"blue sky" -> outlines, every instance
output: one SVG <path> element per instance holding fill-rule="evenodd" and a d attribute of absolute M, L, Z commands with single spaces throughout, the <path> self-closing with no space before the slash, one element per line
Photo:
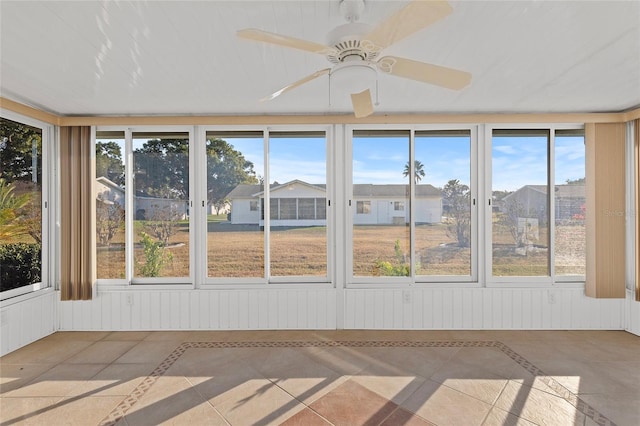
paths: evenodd
<path fill-rule="evenodd" d="M 525 137 L 501 136 L 492 139 L 492 186 L 494 190 L 515 190 L 527 184 L 546 184 L 547 166 L 546 137 Z M 408 136 L 392 137 L 356 137 L 353 141 L 353 183 L 394 184 L 405 184 L 409 182 L 402 174 L 409 157 L 409 145 Z M 326 155 L 324 138 L 272 138 L 270 142 L 270 181 L 285 182 L 298 179 L 311 183 L 326 183 Z M 470 137 L 458 136 L 417 136 L 415 144 L 415 158 L 423 163 L 426 176 L 420 181 L 442 188 L 449 179 L 457 179 L 468 185 L 470 181 Z M 562 136 L 555 138 L 556 184 L 565 183 L 567 179 L 584 178 L 584 138 L 572 136 Z M 263 156 L 263 138 L 224 138 L 254 164 L 254 169 L 259 176 L 264 176 Z M 134 149 L 139 146 L 135 142 Z"/>

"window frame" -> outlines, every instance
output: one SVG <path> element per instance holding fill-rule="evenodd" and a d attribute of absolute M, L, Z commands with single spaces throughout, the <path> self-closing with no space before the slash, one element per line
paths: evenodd
<path fill-rule="evenodd" d="M 206 158 L 205 145 L 207 132 L 218 132 L 227 134 L 237 132 L 261 132 L 263 136 L 263 146 L 264 182 L 270 182 L 269 163 L 269 139 L 271 133 L 303 133 L 320 132 L 324 133 L 326 158 L 325 172 L 326 176 L 325 208 L 326 212 L 327 273 L 326 277 L 304 276 L 270 276 L 270 265 L 270 231 L 268 226 L 264 226 L 264 247 L 265 275 L 261 277 L 244 278 L 232 277 L 207 277 L 207 266 L 206 215 L 200 215 L 199 224 L 203 231 L 199 233 L 197 250 L 201 255 L 200 267 L 196 288 L 214 289 L 287 288 L 295 287 L 308 288 L 310 284 L 315 288 L 334 288 L 336 282 L 335 269 L 335 215 L 330 201 L 334 199 L 335 189 L 333 174 L 335 158 L 335 142 L 333 126 L 325 125 L 277 125 L 273 126 L 233 125 L 197 125 L 198 145 L 197 158 Z M 265 185 L 263 189 L 264 194 L 260 202 L 261 215 L 264 214 L 263 223 L 270 223 L 272 206 L 271 189 L 269 185 Z M 204 161 L 198 161 L 196 165 L 197 171 L 197 180 L 200 184 L 197 199 L 206 200 L 206 165 Z M 296 216 L 298 202 L 296 198 Z"/>
<path fill-rule="evenodd" d="M 133 134 L 137 132 L 148 132 L 161 133 L 168 132 L 187 133 L 189 138 L 189 198 L 188 202 L 189 208 L 189 277 L 134 277 L 134 261 L 133 257 L 134 237 L 133 223 L 135 216 L 135 211 L 127 207 L 125 213 L 125 278 L 119 279 L 96 279 L 96 284 L 104 289 L 141 288 L 169 290 L 176 289 L 195 288 L 195 217 L 193 216 L 196 211 L 193 204 L 195 188 L 194 152 L 197 142 L 195 135 L 194 126 L 161 126 L 92 126 L 91 140 L 92 144 L 92 152 L 95 152 L 96 140 L 97 133 L 101 131 L 123 131 L 125 136 L 124 144 L 125 148 L 123 156 L 125 171 L 125 205 L 134 206 L 133 163 Z M 92 199 L 95 205 L 95 194 L 92 194 Z"/>
<path fill-rule="evenodd" d="M 56 158 L 58 158 L 58 135 L 53 125 L 4 109 L 0 108 L 0 117 L 15 122 L 40 129 L 42 146 L 41 173 L 41 259 L 40 266 L 41 281 L 4 291 L 0 295 L 0 306 L 35 297 L 43 291 L 52 291 L 55 287 L 57 270 L 55 265 L 59 265 L 59 251 L 57 241 L 59 241 L 56 225 L 60 216 L 58 203 L 59 193 L 58 177 L 59 169 L 56 164 Z"/>
<path fill-rule="evenodd" d="M 485 126 L 484 167 L 485 171 L 484 202 L 484 245 L 485 259 L 484 268 L 485 272 L 484 281 L 484 286 L 489 288 L 530 287 L 540 288 L 561 286 L 566 287 L 584 287 L 585 276 L 575 275 L 555 275 L 555 198 L 554 194 L 555 182 L 555 136 L 557 130 L 584 130 L 585 126 L 583 123 L 492 123 Z M 549 130 L 547 165 L 549 232 L 549 246 L 547 259 L 549 271 L 549 276 L 493 276 L 493 269 L 492 207 L 490 201 L 492 197 L 492 156 L 493 130 Z"/>
<path fill-rule="evenodd" d="M 346 288 L 408 288 L 413 287 L 420 288 L 439 287 L 444 284 L 448 287 L 482 287 L 479 249 L 482 236 L 479 231 L 480 215 L 478 196 L 482 187 L 480 180 L 479 153 L 482 152 L 483 141 L 480 136 L 482 125 L 476 124 L 454 124 L 394 125 L 345 125 L 345 145 L 346 149 L 345 162 L 345 194 L 348 205 L 345 216 L 345 243 L 346 251 L 345 262 Z M 470 141 L 470 192 L 472 201 L 471 210 L 471 255 L 470 259 L 471 265 L 470 275 L 449 276 L 441 275 L 415 275 L 415 221 L 410 219 L 410 234 L 411 272 L 409 277 L 395 277 L 391 276 L 379 277 L 368 276 L 364 277 L 353 275 L 353 216 L 356 203 L 351 203 L 353 191 L 353 135 L 355 131 L 385 131 L 394 132 L 409 132 L 409 158 L 411 175 L 415 164 L 415 145 L 416 133 L 427 131 L 468 130 Z M 409 211 L 404 211 L 411 218 L 415 218 L 415 183 L 413 179 L 409 179 L 410 190 L 409 205 Z"/>

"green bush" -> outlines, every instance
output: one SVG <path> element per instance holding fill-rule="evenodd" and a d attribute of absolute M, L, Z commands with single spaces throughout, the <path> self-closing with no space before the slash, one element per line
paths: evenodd
<path fill-rule="evenodd" d="M 39 282 L 41 281 L 41 245 L 37 243 L 12 243 L 0 245 L 0 291 L 4 291 Z"/>
<path fill-rule="evenodd" d="M 166 251 L 163 243 L 159 241 L 153 241 L 147 233 L 143 232 L 140 234 L 142 238 L 140 242 L 143 247 L 146 263 L 140 266 L 140 272 L 142 277 L 159 277 L 162 268 L 166 262 L 172 260 L 172 254 Z"/>

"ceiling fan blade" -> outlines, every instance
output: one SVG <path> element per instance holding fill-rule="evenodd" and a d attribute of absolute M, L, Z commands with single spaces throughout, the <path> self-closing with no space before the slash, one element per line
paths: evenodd
<path fill-rule="evenodd" d="M 245 29 L 237 31 L 238 37 L 250 40 L 274 44 L 282 46 L 320 54 L 325 54 L 332 51 L 332 49 L 324 45 L 317 43 L 278 34 L 255 29 Z"/>
<path fill-rule="evenodd" d="M 467 72 L 455 69 L 427 63 L 391 56 L 387 56 L 380 59 L 377 64 L 380 71 L 397 76 L 422 82 L 436 85 L 455 90 L 460 90 L 469 85 L 471 81 L 472 75 Z"/>
<path fill-rule="evenodd" d="M 358 118 L 363 118 L 371 115 L 374 111 L 370 90 L 366 88 L 363 92 L 351 94 L 351 98 L 355 117 Z"/>
<path fill-rule="evenodd" d="M 452 13 L 452 9 L 448 2 L 443 0 L 434 1 L 414 0 L 406 6 L 398 11 L 376 27 L 367 35 L 363 39 L 371 42 L 380 48 L 385 48 L 405 38 L 447 16 Z"/>
<path fill-rule="evenodd" d="M 286 86 L 275 92 L 270 95 L 260 99 L 261 102 L 273 100 L 275 98 L 288 91 L 300 86 L 321 76 L 329 73 L 331 69 L 327 67 L 326 69 L 320 70 L 304 78 Z"/>

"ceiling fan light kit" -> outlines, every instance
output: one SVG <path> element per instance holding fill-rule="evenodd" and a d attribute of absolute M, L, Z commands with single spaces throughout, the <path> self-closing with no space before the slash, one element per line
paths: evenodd
<path fill-rule="evenodd" d="M 372 91 L 375 90 L 377 101 L 378 71 L 407 79 L 439 86 L 454 90 L 461 90 L 471 82 L 471 74 L 464 71 L 393 56 L 388 56 L 377 59 L 382 50 L 449 15 L 452 11 L 447 1 L 412 1 L 375 27 L 357 22 L 365 9 L 364 0 L 340 0 L 340 9 L 347 23 L 339 26 L 328 33 L 328 46 L 317 43 L 255 29 L 238 30 L 237 36 L 250 40 L 269 43 L 323 55 L 334 66 L 316 72 L 281 89 L 262 99 L 264 101 L 272 100 L 286 92 L 328 73 L 330 99 L 341 94 L 350 95 L 355 116 L 359 118 L 368 116 L 373 113 Z"/>

